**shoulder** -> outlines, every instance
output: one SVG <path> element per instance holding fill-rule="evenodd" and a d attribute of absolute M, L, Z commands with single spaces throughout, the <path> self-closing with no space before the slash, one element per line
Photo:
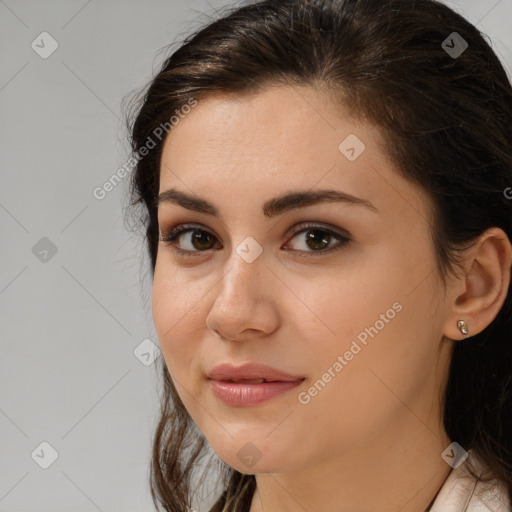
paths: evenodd
<path fill-rule="evenodd" d="M 512 512 L 512 507 L 506 490 L 502 484 L 496 480 L 487 481 L 485 482 L 471 475 L 470 468 L 478 475 L 482 475 L 486 468 L 470 449 L 467 459 L 459 466 L 452 470 L 440 490 L 429 512 Z"/>

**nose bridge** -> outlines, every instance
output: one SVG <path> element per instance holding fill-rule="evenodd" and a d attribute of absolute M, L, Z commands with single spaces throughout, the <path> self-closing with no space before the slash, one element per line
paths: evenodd
<path fill-rule="evenodd" d="M 229 269 L 224 279 L 223 288 L 223 292 L 228 292 L 229 295 L 240 296 L 250 293 L 258 292 L 259 287 L 262 283 L 265 266 L 265 260 L 262 246 L 252 238 L 248 237 L 234 247 L 228 265 Z"/>

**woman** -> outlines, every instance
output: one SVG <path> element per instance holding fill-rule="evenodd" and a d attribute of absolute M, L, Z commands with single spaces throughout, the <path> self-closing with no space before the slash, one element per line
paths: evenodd
<path fill-rule="evenodd" d="M 476 28 L 449 8 L 433 0 L 266 0 L 233 10 L 192 35 L 166 61 L 131 114 L 132 148 L 138 162 L 132 178 L 132 206 L 140 205 L 153 278 L 153 317 L 164 359 L 162 408 L 153 446 L 151 489 L 156 506 L 174 512 L 204 505 L 194 493 L 194 475 L 210 447 L 222 473 L 221 490 L 211 498 L 211 512 L 332 510 L 393 512 L 510 511 L 512 495 L 512 348 L 511 344 L 512 188 L 512 88 L 501 63 Z"/>

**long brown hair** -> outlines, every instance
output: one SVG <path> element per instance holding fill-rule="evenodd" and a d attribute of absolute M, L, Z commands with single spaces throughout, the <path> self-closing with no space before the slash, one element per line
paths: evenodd
<path fill-rule="evenodd" d="M 155 199 L 159 190 L 160 161 L 164 137 L 156 137 L 158 127 L 169 127 L 169 119 L 185 105 L 214 93 L 255 93 L 275 84 L 308 85 L 324 88 L 354 116 L 379 126 L 384 148 L 400 175 L 425 189 L 435 206 L 435 221 L 430 229 L 440 275 L 445 279 L 460 264 L 460 250 L 472 242 L 489 227 L 498 226 L 512 239 L 512 200 L 506 192 L 512 185 L 512 88 L 504 68 L 483 35 L 465 19 L 440 2 L 433 0 L 265 0 L 242 7 L 232 8 L 191 35 L 164 62 L 160 70 L 132 104 L 127 120 L 133 154 L 138 160 L 130 182 L 130 211 L 143 228 L 153 275 L 156 261 L 159 235 Z M 487 329 L 455 345 L 444 403 L 444 424 L 449 437 L 478 456 L 506 488 L 512 501 L 512 299 L 509 286 L 506 302 Z M 154 505 L 167 511 L 183 512 L 192 506 L 192 476 L 209 447 L 181 402 L 165 364 L 162 365 L 161 413 L 154 438 L 151 466 L 151 489 Z M 220 461 L 223 491 L 210 512 L 248 511 L 255 488 L 255 475 L 242 474 Z M 151 138 L 156 145 L 152 150 L 141 152 Z"/>

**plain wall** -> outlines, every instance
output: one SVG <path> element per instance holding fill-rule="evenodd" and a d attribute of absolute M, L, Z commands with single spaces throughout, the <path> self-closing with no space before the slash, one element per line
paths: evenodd
<path fill-rule="evenodd" d="M 0 360 L 0 512 L 122 512 L 154 510 L 148 488 L 150 440 L 156 421 L 158 384 L 154 364 L 148 364 L 148 339 L 157 344 L 151 313 L 151 284 L 148 261 L 142 261 L 143 245 L 125 229 L 122 210 L 127 178 L 100 200 L 93 194 L 127 162 L 128 148 L 121 108 L 124 97 L 145 85 L 164 58 L 161 48 L 176 42 L 215 14 L 215 9 L 236 3 L 200 0 L 70 0 L 66 1 L 0 0 L 0 216 L 1 238 L 0 294 L 0 330 L 2 354 Z M 509 73 L 512 68 L 512 0 L 463 0 L 448 3 L 488 35 Z M 59 44 L 54 53 L 43 59 L 53 43 L 46 32 Z M 59 456 L 46 470 L 40 466 L 52 461 L 52 448 Z"/>

